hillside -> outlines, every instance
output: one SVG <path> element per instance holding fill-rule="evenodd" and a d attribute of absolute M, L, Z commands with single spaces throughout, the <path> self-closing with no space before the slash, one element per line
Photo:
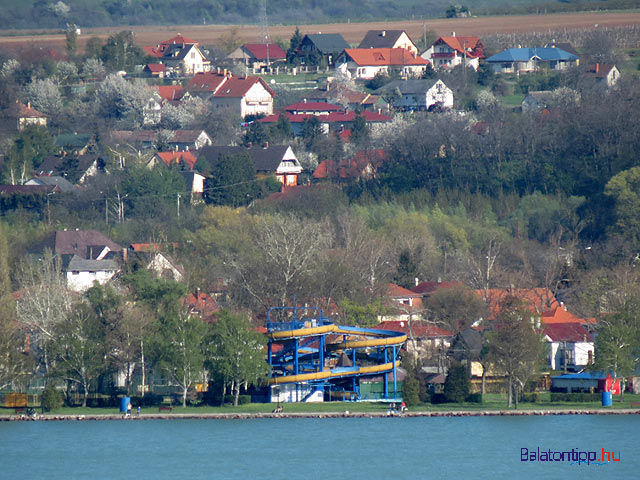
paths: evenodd
<path fill-rule="evenodd" d="M 18 2 L 12 0 L 0 0 L 0 29 L 45 28 L 64 28 L 67 22 L 73 22 L 83 27 L 102 27 L 122 25 L 153 25 L 182 24 L 195 25 L 260 23 L 262 0 L 248 0 L 241 2 L 226 0 L 185 0 L 178 3 L 171 0 L 68 0 L 61 1 L 29 0 Z M 392 2 L 380 0 L 314 0 L 306 2 L 299 0 L 272 0 L 267 3 L 268 23 L 273 24 L 297 24 L 375 21 L 440 18 L 451 15 L 450 3 L 433 0 L 400 0 Z M 470 0 L 461 8 L 476 15 L 489 12 L 493 14 L 566 12 L 570 11 L 637 8 L 640 3 L 636 0 L 620 0 L 603 2 L 598 0 L 559 1 L 519 0 L 508 2 L 504 0 Z"/>

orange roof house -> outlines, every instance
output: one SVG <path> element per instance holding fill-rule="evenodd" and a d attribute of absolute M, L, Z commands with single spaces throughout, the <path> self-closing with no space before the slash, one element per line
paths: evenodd
<path fill-rule="evenodd" d="M 348 159 L 338 161 L 332 160 L 322 160 L 311 177 L 315 180 L 337 180 L 341 181 L 350 180 L 356 180 L 361 178 L 368 179 L 375 177 L 377 170 L 388 158 L 388 154 L 382 149 L 355 152 L 354 156 Z"/>
<path fill-rule="evenodd" d="M 419 77 L 426 71 L 429 61 L 414 54 L 403 48 L 359 48 L 357 49 L 345 49 L 343 53 L 338 57 L 337 66 L 338 70 L 354 79 L 371 79 L 380 74 L 387 75 L 391 73 L 397 73 L 404 78 L 413 77 Z"/>
<path fill-rule="evenodd" d="M 541 315 L 544 311 L 555 308 L 559 305 L 552 291 L 547 288 L 533 288 L 529 289 L 489 289 L 488 292 L 484 290 L 475 290 L 476 294 L 482 298 L 489 305 L 490 315 L 493 319 L 499 313 L 501 302 L 510 296 L 521 300 L 527 308 L 537 315 Z"/>
<path fill-rule="evenodd" d="M 177 165 L 179 166 L 182 162 L 192 171 L 197 160 L 191 151 L 170 151 L 168 152 L 159 152 L 148 162 L 147 166 L 151 168 L 153 167 L 161 161 L 168 166 Z"/>
<path fill-rule="evenodd" d="M 549 310 L 543 312 L 541 318 L 542 323 L 546 325 L 565 324 L 596 325 L 598 321 L 594 318 L 581 318 L 567 311 L 566 306 L 562 303 L 559 305 Z"/>

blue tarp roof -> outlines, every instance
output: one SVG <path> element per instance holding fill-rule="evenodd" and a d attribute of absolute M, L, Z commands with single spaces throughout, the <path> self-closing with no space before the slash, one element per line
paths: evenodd
<path fill-rule="evenodd" d="M 559 60 L 570 61 L 575 61 L 578 57 L 563 50 L 558 48 L 544 47 L 536 47 L 534 48 L 511 48 L 503 51 L 486 59 L 487 62 L 515 62 L 513 61 L 527 62 L 535 57 L 539 58 L 542 61 L 555 61 Z"/>
<path fill-rule="evenodd" d="M 580 372 L 582 373 L 570 374 L 566 374 L 552 377 L 552 379 L 574 379 L 593 380 L 597 380 L 606 378 L 606 374 L 599 372 L 589 373 L 591 372 Z"/>

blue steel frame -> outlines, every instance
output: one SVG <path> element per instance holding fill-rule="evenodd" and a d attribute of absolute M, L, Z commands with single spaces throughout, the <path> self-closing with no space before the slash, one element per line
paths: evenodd
<path fill-rule="evenodd" d="M 284 340 L 275 340 L 269 337 L 268 346 L 268 354 L 269 374 L 270 378 L 320 372 L 326 371 L 325 360 L 332 354 L 327 351 L 326 333 L 304 337 L 312 340 L 306 341 L 298 337 Z M 331 325 L 333 322 L 323 316 L 322 308 L 314 307 L 270 307 L 267 312 L 267 333 L 280 331 L 301 329 L 305 327 Z M 356 393 L 356 400 L 360 396 L 358 378 L 364 376 L 373 376 L 382 373 L 384 380 L 384 400 L 398 400 L 396 364 L 399 352 L 397 345 L 390 346 L 376 347 L 377 355 L 369 355 L 370 359 L 376 360 L 379 364 L 394 363 L 390 371 L 380 372 L 373 374 L 348 373 L 348 369 L 345 369 L 345 374 L 340 376 L 341 379 L 352 377 L 352 392 Z M 296 399 L 300 401 L 300 387 L 302 383 L 331 390 L 335 385 L 331 380 L 324 379 L 306 382 L 296 382 Z M 285 322 L 272 322 L 272 311 L 290 311 L 293 317 L 291 321 Z M 344 329 L 354 328 L 354 333 L 370 332 L 381 334 L 380 330 L 351 327 L 340 327 Z M 317 317 L 304 319 L 297 314 L 301 311 L 314 311 Z M 357 363 L 356 353 L 361 347 L 350 349 L 352 365 L 355 367 Z M 390 396 L 388 373 L 391 372 L 393 377 L 393 396 Z M 280 343 L 284 346 L 279 353 L 274 355 L 273 348 L 273 343 Z M 304 347 L 317 342 L 318 348 Z M 346 340 L 345 334 L 342 340 Z"/>

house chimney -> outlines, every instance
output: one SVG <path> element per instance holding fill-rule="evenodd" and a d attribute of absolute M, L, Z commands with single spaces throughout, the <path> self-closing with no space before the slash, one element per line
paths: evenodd
<path fill-rule="evenodd" d="M 196 288 L 195 290 L 195 294 L 196 300 L 198 300 L 200 296 L 200 288 Z"/>
<path fill-rule="evenodd" d="M 31 109 L 31 104 L 29 100 L 27 103 L 27 108 L 30 109 Z"/>
<path fill-rule="evenodd" d="M 386 36 L 386 32 L 384 29 L 381 33 L 381 36 L 384 37 Z"/>
<path fill-rule="evenodd" d="M 269 143 L 267 140 L 264 144 L 263 148 L 266 149 L 270 148 L 269 147 Z"/>
<path fill-rule="evenodd" d="M 453 30 L 451 36 L 454 37 L 456 36 L 456 32 L 454 31 Z"/>
<path fill-rule="evenodd" d="M 123 248 L 122 251 L 122 255 L 124 263 L 125 262 L 127 262 L 128 258 L 128 250 L 127 248 Z"/>
<path fill-rule="evenodd" d="M 595 72 L 598 73 L 599 73 L 599 63 L 596 63 L 595 66 Z"/>
<path fill-rule="evenodd" d="M 419 278 L 417 276 L 416 278 L 415 276 L 414 281 L 415 286 L 418 286 L 419 282 Z"/>

